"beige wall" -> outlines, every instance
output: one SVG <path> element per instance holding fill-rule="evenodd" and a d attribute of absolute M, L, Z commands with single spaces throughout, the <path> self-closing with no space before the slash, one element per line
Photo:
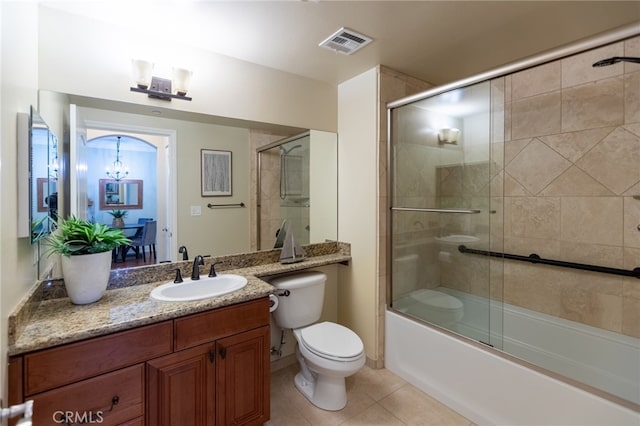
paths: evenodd
<path fill-rule="evenodd" d="M 33 263 L 35 247 L 31 245 L 27 238 L 17 238 L 17 211 L 15 203 L 17 199 L 17 167 L 28 167 L 16 164 L 17 150 L 16 118 L 18 112 L 29 113 L 29 106 L 37 104 L 38 67 L 37 44 L 38 21 L 37 16 L 37 7 L 34 3 L 0 2 L 0 54 L 1 76 L 0 99 L 0 157 L 2 166 L 0 168 L 0 184 L 3 188 L 2 193 L 3 200 L 0 216 L 0 363 L 6 366 L 7 324 L 7 317 L 15 305 L 36 280 L 36 269 Z M 1 368 L 0 378 L 5 394 L 6 390 L 5 369 Z"/>
<path fill-rule="evenodd" d="M 377 100 L 377 70 L 374 68 L 339 85 L 338 94 L 338 132 L 339 136 L 338 151 L 339 212 L 338 217 L 338 234 L 340 239 L 351 243 L 352 260 L 349 268 L 339 268 L 338 318 L 340 322 L 355 331 L 364 342 L 366 354 L 370 361 L 376 361 L 379 355 L 377 349 L 377 332 L 378 328 L 376 310 L 378 296 L 376 267 L 377 263 Z"/>
<path fill-rule="evenodd" d="M 185 46 L 163 41 L 159 50 L 157 40 L 145 35 L 41 6 L 40 13 L 39 59 L 40 63 L 39 88 L 57 92 L 131 103 L 162 107 L 224 117 L 330 131 L 336 131 L 336 86 Z M 130 69 L 131 58 L 147 55 L 148 59 L 166 67 L 187 65 L 195 70 L 189 95 L 193 97 L 193 102 L 175 100 L 171 102 L 150 99 L 144 95 L 128 90 L 132 85 Z"/>

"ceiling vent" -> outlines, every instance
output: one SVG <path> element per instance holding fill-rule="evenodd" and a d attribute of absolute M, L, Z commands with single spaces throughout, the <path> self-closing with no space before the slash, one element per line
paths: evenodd
<path fill-rule="evenodd" d="M 323 47 L 345 55 L 349 55 L 364 47 L 372 41 L 372 39 L 364 35 L 343 27 L 319 44 L 320 47 Z"/>

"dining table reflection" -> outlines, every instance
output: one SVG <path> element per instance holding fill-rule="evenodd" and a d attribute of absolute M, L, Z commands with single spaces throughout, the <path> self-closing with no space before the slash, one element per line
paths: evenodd
<path fill-rule="evenodd" d="M 144 223 L 126 223 L 122 226 L 118 226 L 108 225 L 111 229 L 117 229 L 122 230 L 124 234 L 127 238 L 131 239 L 139 235 L 144 227 Z M 125 263 L 127 252 L 132 247 L 128 244 L 120 245 L 112 250 L 112 262 L 116 263 L 120 261 Z"/>

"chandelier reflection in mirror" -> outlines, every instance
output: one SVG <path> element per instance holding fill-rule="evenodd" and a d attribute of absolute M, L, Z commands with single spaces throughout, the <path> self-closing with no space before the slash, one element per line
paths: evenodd
<path fill-rule="evenodd" d="M 120 144 L 121 136 L 118 135 L 116 145 L 116 159 L 113 163 L 113 169 L 107 167 L 106 174 L 108 177 L 114 180 L 119 181 L 127 177 L 129 173 L 128 169 L 124 166 L 120 159 Z"/>

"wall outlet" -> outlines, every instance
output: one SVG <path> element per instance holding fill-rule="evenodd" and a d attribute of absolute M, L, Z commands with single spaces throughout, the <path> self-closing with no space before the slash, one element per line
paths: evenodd
<path fill-rule="evenodd" d="M 194 206 L 192 204 L 191 208 L 190 206 L 191 216 L 200 216 L 201 214 L 201 206 L 198 205 Z"/>

